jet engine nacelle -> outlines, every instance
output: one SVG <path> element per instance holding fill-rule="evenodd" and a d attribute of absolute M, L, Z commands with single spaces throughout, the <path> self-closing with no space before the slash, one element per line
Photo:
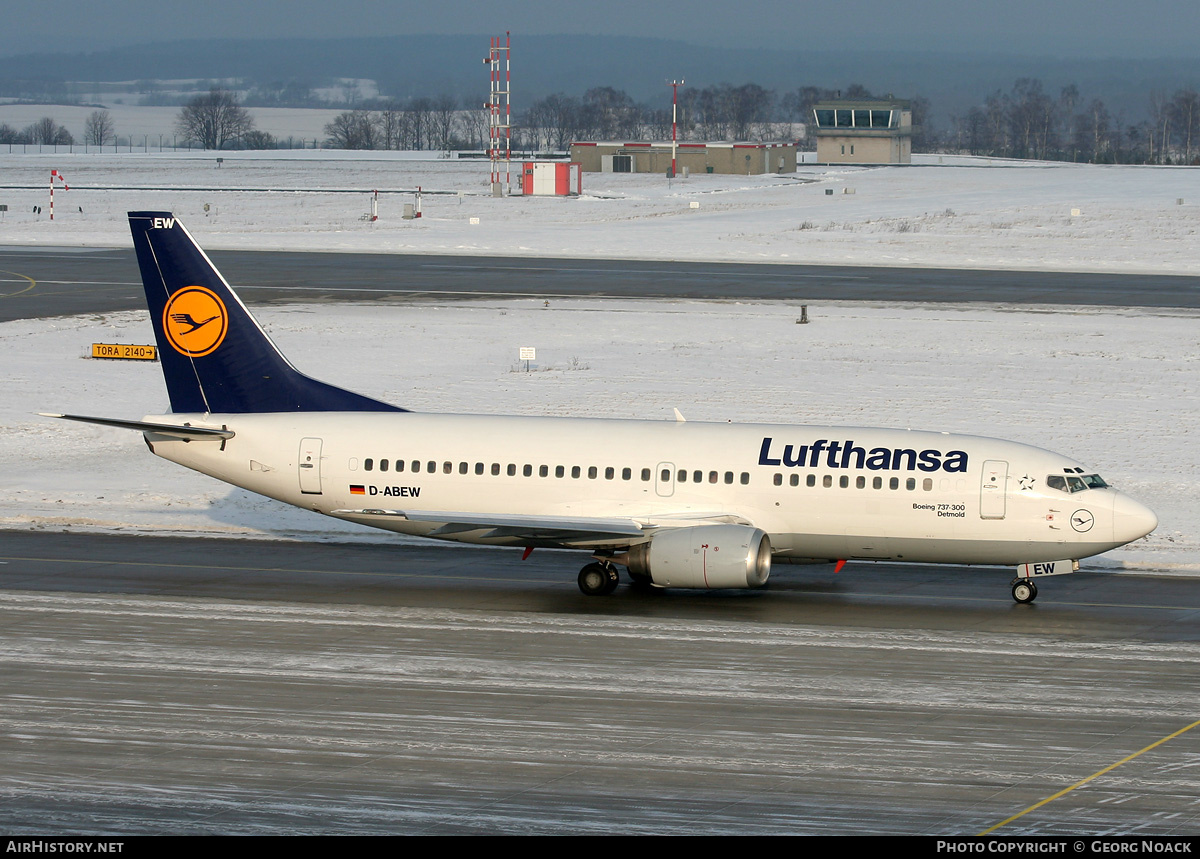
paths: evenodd
<path fill-rule="evenodd" d="M 769 537 L 761 529 L 743 525 L 711 525 L 688 527 L 661 531 L 648 542 L 630 547 L 626 562 L 631 573 L 649 576 L 655 585 L 666 587 L 701 588 L 755 588 L 763 586 L 769 578 L 771 565 L 771 548 Z"/>

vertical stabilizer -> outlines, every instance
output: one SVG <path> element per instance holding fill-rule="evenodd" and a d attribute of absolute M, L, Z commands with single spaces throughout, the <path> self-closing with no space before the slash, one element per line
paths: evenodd
<path fill-rule="evenodd" d="M 303 411 L 406 411 L 397 407 L 321 382 L 299 372 L 286 360 L 181 223 L 167 212 L 130 212 L 130 225 L 172 409 L 176 413 L 246 413 Z"/>

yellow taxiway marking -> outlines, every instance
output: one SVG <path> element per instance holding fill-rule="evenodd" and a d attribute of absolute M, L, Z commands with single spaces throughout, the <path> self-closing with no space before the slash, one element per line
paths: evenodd
<path fill-rule="evenodd" d="M 32 290 L 38 284 L 34 279 L 25 275 L 15 272 L 0 270 L 0 273 L 9 274 L 22 279 L 28 281 L 29 285 L 23 289 L 11 294 L 0 294 L 0 298 L 5 297 L 12 297 Z"/>
<path fill-rule="evenodd" d="M 979 833 L 979 836 L 985 836 L 1032 811 L 1045 805 L 1061 797 L 1151 750 L 1195 728 L 1200 725 L 1200 719 L 1190 724 L 1130 755 L 1021 811 Z"/>

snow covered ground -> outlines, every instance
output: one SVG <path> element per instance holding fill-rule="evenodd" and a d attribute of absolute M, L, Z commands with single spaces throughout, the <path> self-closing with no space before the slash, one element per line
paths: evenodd
<path fill-rule="evenodd" d="M 319 250 L 834 263 L 1115 272 L 1194 273 L 1200 269 L 1200 169 L 1080 165 L 929 156 L 910 167 L 829 167 L 803 164 L 796 174 L 757 176 L 699 175 L 668 182 L 663 175 L 585 173 L 581 198 L 494 198 L 488 195 L 488 165 L 410 153 L 317 151 L 223 153 L 220 167 L 213 153 L 5 154 L 0 146 L 0 202 L 10 205 L 0 224 L 0 244 L 128 245 L 127 210 L 169 209 L 183 219 L 207 248 L 275 247 Z M 50 170 L 63 172 L 72 190 L 56 194 L 56 221 L 47 220 Z M 420 220 L 402 220 L 402 208 L 419 185 L 428 191 Z M 379 221 L 363 221 L 371 190 L 381 191 Z"/>
<path fill-rule="evenodd" d="M 676 406 L 690 419 L 913 427 L 1000 436 L 1071 454 L 1152 507 L 1162 520 L 1156 534 L 1087 565 L 1200 573 L 1199 325 L 1192 311 L 829 303 L 810 307 L 811 325 L 797 326 L 798 308 L 784 303 L 533 301 L 271 308 L 259 313 L 266 328 L 300 368 L 327 380 L 419 410 L 668 418 Z M 210 156 L 0 156 L 1 244 L 128 245 L 127 209 L 173 209 L 206 246 L 822 262 L 1190 273 L 1196 271 L 1200 172 L 1195 170 L 977 162 L 898 168 L 804 168 L 793 177 L 701 176 L 670 184 L 659 176 L 586 174 L 582 199 L 493 199 L 486 194 L 486 166 L 373 153 L 229 154 L 220 169 Z M 167 409 L 158 366 L 85 359 L 91 341 L 152 342 L 145 312 L 0 323 L 0 527 L 369 540 L 397 539 L 268 502 L 156 459 L 133 433 L 39 418 L 36 410 L 134 417 Z M 418 185 L 452 193 L 425 197 L 425 219 L 404 222 L 397 216 L 407 194 L 385 194 L 375 225 L 357 220 L 369 205 L 365 189 L 397 190 Z M 45 203 L 50 168 L 63 171 L 73 188 L 56 196 L 59 216 L 53 224 L 30 210 Z M 536 372 L 518 372 L 517 347 L 538 347 Z M 135 186 L 154 190 L 96 190 L 97 186 Z"/>

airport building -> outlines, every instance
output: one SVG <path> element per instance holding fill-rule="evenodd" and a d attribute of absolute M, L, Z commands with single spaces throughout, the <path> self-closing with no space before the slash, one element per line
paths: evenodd
<path fill-rule="evenodd" d="M 908 101 L 888 99 L 883 100 L 833 100 L 820 102 L 814 106 L 814 124 L 809 130 L 817 139 L 817 161 L 821 163 L 890 164 L 911 164 L 912 113 Z"/>
<path fill-rule="evenodd" d="M 676 156 L 676 175 L 712 173 L 750 175 L 796 172 L 797 150 L 795 143 L 689 143 L 677 143 Z M 584 172 L 668 173 L 672 160 L 672 144 L 668 142 L 574 142 L 570 149 L 570 160 L 580 164 Z"/>

